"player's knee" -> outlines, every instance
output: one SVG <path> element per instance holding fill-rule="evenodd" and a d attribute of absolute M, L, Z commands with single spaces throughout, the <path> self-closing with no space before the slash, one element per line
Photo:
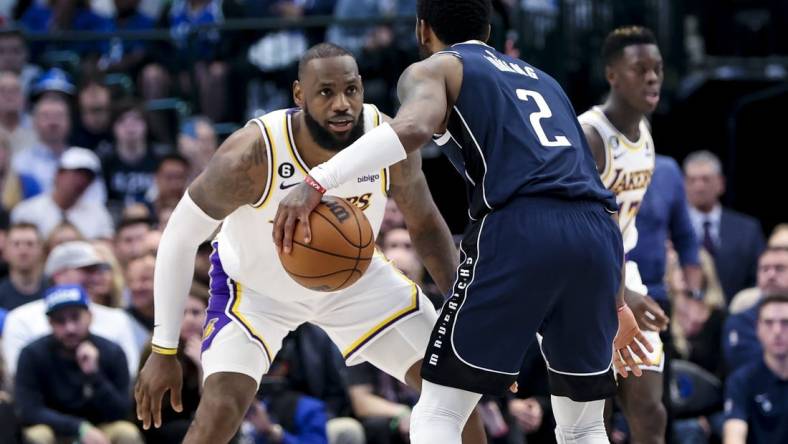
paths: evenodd
<path fill-rule="evenodd" d="M 239 373 L 217 373 L 209 376 L 206 380 L 198 414 L 203 411 L 211 418 L 201 418 L 204 422 L 206 419 L 213 420 L 216 412 L 223 412 L 219 421 L 230 423 L 241 420 L 248 408 L 256 392 L 257 382 L 250 377 Z"/>

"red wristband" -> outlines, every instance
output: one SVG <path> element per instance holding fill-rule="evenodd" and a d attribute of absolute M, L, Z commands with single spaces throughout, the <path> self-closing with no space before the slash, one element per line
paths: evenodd
<path fill-rule="evenodd" d="M 325 194 L 327 190 L 319 183 L 313 178 L 309 175 L 307 175 L 305 179 L 305 183 L 317 191 L 322 194 Z"/>

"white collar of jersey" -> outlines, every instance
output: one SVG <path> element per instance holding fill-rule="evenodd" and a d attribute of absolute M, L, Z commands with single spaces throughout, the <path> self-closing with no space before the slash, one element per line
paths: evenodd
<path fill-rule="evenodd" d="M 467 44 L 471 44 L 480 45 L 488 47 L 491 47 L 485 43 L 479 40 L 471 39 L 473 40 L 470 40 L 452 45 L 453 46 Z"/>

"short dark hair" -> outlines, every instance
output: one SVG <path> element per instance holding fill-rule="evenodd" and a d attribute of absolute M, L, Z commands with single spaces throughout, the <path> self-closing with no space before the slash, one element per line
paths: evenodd
<path fill-rule="evenodd" d="M 658 45 L 656 37 L 650 29 L 640 26 L 627 26 L 617 28 L 610 32 L 605 39 L 602 49 L 602 57 L 605 64 L 609 65 L 615 62 L 622 54 L 625 48 L 632 45 L 649 44 Z"/>
<path fill-rule="evenodd" d="M 171 161 L 175 162 L 180 163 L 188 170 L 190 168 L 190 164 L 187 158 L 177 153 L 171 153 L 164 156 L 160 157 L 158 167 L 157 165 L 156 172 L 158 173 L 166 162 Z"/>
<path fill-rule="evenodd" d="M 417 0 L 417 17 L 429 24 L 436 36 L 444 43 L 449 45 L 470 40 L 485 40 L 490 24 L 492 7 L 491 0 Z"/>
<path fill-rule="evenodd" d="M 757 317 L 759 321 L 763 311 L 765 307 L 771 304 L 780 304 L 784 303 L 788 304 L 788 294 L 775 294 L 764 297 L 759 303 L 757 310 Z"/>
<path fill-rule="evenodd" d="M 125 114 L 129 112 L 137 112 L 145 121 L 145 109 L 143 103 L 139 100 L 133 97 L 123 97 L 114 104 L 112 112 L 112 123 L 113 125 Z"/>
<path fill-rule="evenodd" d="M 32 230 L 35 232 L 38 239 L 42 241 L 42 236 L 37 225 L 29 222 L 17 222 L 11 224 L 8 228 L 7 233 L 9 234 L 15 230 Z"/>
<path fill-rule="evenodd" d="M 152 228 L 152 223 L 150 218 L 139 217 L 135 217 L 131 218 L 122 218 L 114 232 L 119 233 L 125 229 L 129 227 L 138 225 L 143 224 L 149 227 L 147 228 Z"/>
<path fill-rule="evenodd" d="M 759 260 L 768 254 L 773 253 L 780 253 L 778 252 L 788 253 L 788 247 L 784 246 L 767 246 L 761 253 L 759 257 Z"/>
<path fill-rule="evenodd" d="M 347 56 L 353 57 L 355 59 L 352 53 L 343 47 L 330 43 L 321 43 L 311 47 L 304 53 L 299 62 L 298 67 L 298 73 L 299 79 L 302 78 L 303 73 L 306 66 L 310 61 L 317 59 L 329 58 Z"/>

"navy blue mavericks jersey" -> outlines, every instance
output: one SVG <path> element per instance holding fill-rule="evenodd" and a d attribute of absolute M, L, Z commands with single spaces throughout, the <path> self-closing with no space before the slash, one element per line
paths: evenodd
<path fill-rule="evenodd" d="M 570 200 L 600 201 L 611 211 L 617 211 L 615 197 L 602 184 L 593 158 L 571 103 L 557 82 L 548 75 L 520 60 L 509 57 L 480 42 L 468 42 L 454 45 L 437 54 L 450 54 L 459 58 L 463 65 L 463 80 L 461 90 L 450 116 L 446 133 L 436 139 L 457 170 L 464 176 L 467 185 L 470 217 L 476 220 L 518 196 L 547 196 Z"/>

